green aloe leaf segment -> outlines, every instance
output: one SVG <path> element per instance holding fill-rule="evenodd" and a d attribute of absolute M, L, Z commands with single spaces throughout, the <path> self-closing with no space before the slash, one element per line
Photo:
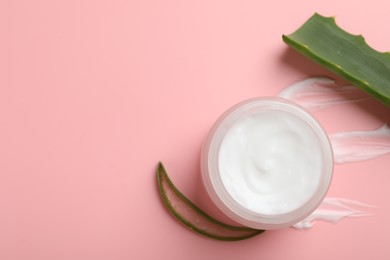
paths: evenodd
<path fill-rule="evenodd" d="M 299 52 L 303 54 L 339 75 L 356 86 L 362 89 L 390 107 L 390 52 L 382 53 L 377 51 L 368 46 L 362 35 L 353 35 L 345 31 L 338 26 L 333 17 L 325 17 L 315 13 L 311 18 L 304 23 L 301 27 L 291 34 L 282 36 L 284 42 Z"/>
<path fill-rule="evenodd" d="M 244 227 L 234 226 L 223 223 L 213 218 L 200 209 L 184 196 L 174 185 L 169 178 L 167 173 L 161 161 L 158 165 L 157 174 L 157 181 L 159 189 L 163 202 L 170 213 L 179 221 L 192 230 L 202 235 L 213 239 L 229 241 L 235 241 L 250 238 L 265 231 Z"/>

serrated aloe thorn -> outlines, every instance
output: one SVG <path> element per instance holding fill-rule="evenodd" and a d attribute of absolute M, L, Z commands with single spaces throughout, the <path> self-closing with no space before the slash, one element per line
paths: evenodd
<path fill-rule="evenodd" d="M 307 20 L 301 27 L 291 34 L 282 36 L 284 42 L 291 47 L 301 53 L 323 66 L 331 70 L 356 86 L 362 89 L 385 104 L 390 106 L 390 56 L 388 52 L 383 53 L 375 50 L 368 45 L 362 35 L 353 35 L 340 28 L 333 17 L 325 17 L 315 13 L 312 17 Z"/>
<path fill-rule="evenodd" d="M 162 163 L 159 162 L 157 170 L 157 181 L 160 194 L 164 204 L 170 213 L 180 222 L 193 231 L 207 237 L 214 239 L 228 241 L 236 241 L 250 238 L 264 232 L 264 230 L 260 230 L 244 227 L 230 225 L 220 222 L 207 214 L 199 208 L 181 193 L 175 186 L 170 179 Z"/>

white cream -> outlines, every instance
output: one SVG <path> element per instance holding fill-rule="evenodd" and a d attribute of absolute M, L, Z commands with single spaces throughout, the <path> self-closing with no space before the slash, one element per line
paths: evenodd
<path fill-rule="evenodd" d="M 258 229 L 276 229 L 288 227 L 300 221 L 314 211 L 324 198 L 331 182 L 333 170 L 333 160 L 331 146 L 326 133 L 319 123 L 306 111 L 296 104 L 285 99 L 265 97 L 246 100 L 230 108 L 216 121 L 207 138 L 202 149 L 201 162 L 202 176 L 206 189 L 214 203 L 228 216 L 242 225 Z"/>
<path fill-rule="evenodd" d="M 291 226 L 296 229 L 310 229 L 318 220 L 332 223 L 336 223 L 345 218 L 351 218 L 360 217 L 371 216 L 372 214 L 365 211 L 365 208 L 375 208 L 374 206 L 367 204 L 354 200 L 338 198 L 325 198 L 322 203 L 313 213 L 303 220 Z"/>
<path fill-rule="evenodd" d="M 337 86 L 334 80 L 324 77 L 311 77 L 295 83 L 283 89 L 277 96 L 288 99 L 312 111 L 331 107 L 337 105 L 367 100 L 372 98 L 368 94 L 353 86 L 348 85 L 344 86 Z"/>
<path fill-rule="evenodd" d="M 278 96 L 288 99 L 310 110 L 316 110 L 333 107 L 333 106 L 372 99 L 371 97 L 359 89 L 353 86 L 337 86 L 334 80 L 324 77 L 312 77 L 294 83 L 279 92 Z M 383 126 L 375 130 L 369 131 L 357 131 L 334 133 L 329 136 L 331 141 L 334 155 L 334 163 L 339 164 L 362 161 L 372 159 L 390 153 L 390 129 L 386 123 Z"/>
<path fill-rule="evenodd" d="M 361 131 L 343 132 L 337 133 L 330 135 L 330 138 L 334 152 L 334 157 L 335 163 L 339 164 L 362 161 L 371 159 L 390 153 L 390 129 L 386 123 L 383 126 L 375 130 L 369 131 Z"/>
<path fill-rule="evenodd" d="M 224 136 L 220 147 L 218 164 L 223 185 L 235 201 L 249 210 L 257 213 L 267 215 L 284 214 L 295 210 L 301 207 L 312 197 L 318 187 L 323 169 L 321 143 L 313 130 L 303 120 L 288 112 L 275 110 L 267 110 L 252 113 L 241 118 L 232 126 Z"/>

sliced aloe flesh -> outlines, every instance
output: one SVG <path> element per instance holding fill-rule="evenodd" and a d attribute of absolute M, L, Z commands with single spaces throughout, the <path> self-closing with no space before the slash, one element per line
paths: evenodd
<path fill-rule="evenodd" d="M 264 232 L 264 230 L 260 230 L 244 227 L 234 226 L 223 223 L 213 218 L 200 209 L 184 196 L 174 185 L 169 178 L 167 173 L 161 161 L 158 165 L 157 174 L 157 178 L 160 194 L 166 207 L 173 216 L 190 229 L 204 236 L 218 240 L 235 241 L 250 238 Z"/>
<path fill-rule="evenodd" d="M 362 35 L 353 35 L 345 31 L 338 26 L 333 17 L 325 17 L 315 13 L 312 17 L 293 33 L 288 35 L 283 35 L 283 39 L 285 43 L 315 61 L 339 75 L 356 86 L 362 89 L 384 103 L 390 106 L 390 53 L 382 53 L 375 50 L 368 46 Z"/>

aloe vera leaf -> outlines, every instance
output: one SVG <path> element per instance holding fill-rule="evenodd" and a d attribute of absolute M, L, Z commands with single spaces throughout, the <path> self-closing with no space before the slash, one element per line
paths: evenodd
<path fill-rule="evenodd" d="M 259 230 L 246 227 L 233 226 L 221 222 L 213 218 L 200 209 L 188 199 L 177 189 L 169 178 L 167 173 L 161 161 L 158 165 L 157 174 L 157 182 L 162 199 L 169 212 L 179 221 L 192 230 L 204 236 L 214 239 L 228 241 L 234 241 L 248 239 L 265 231 L 263 230 Z"/>
<path fill-rule="evenodd" d="M 382 53 L 372 49 L 361 35 L 353 35 L 340 28 L 333 17 L 325 17 L 315 13 L 312 17 L 307 20 L 301 27 L 291 34 L 282 36 L 284 42 L 291 47 L 339 75 L 356 86 L 360 88 L 381 101 L 385 104 L 390 106 L 390 53 Z"/>

